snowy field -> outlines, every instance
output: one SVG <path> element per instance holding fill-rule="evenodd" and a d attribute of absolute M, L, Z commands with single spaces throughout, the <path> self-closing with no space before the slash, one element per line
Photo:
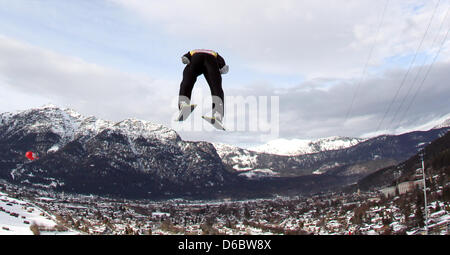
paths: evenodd
<path fill-rule="evenodd" d="M 61 227 L 58 227 L 55 218 L 47 213 L 27 202 L 12 198 L 8 196 L 4 193 L 0 192 L 0 235 L 34 235 L 33 231 L 31 230 L 31 226 L 35 225 L 41 235 L 52 235 L 67 234 L 71 235 L 75 234 L 79 234 L 78 232 L 65 230 L 61 231 Z"/>

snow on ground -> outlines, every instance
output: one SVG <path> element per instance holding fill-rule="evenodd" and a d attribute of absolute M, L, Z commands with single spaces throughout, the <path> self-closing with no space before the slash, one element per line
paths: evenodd
<path fill-rule="evenodd" d="M 290 156 L 300 155 L 320 152 L 325 151 L 341 149 L 347 148 L 355 145 L 366 140 L 366 139 L 357 138 L 341 137 L 328 137 L 314 140 L 298 139 L 277 139 L 270 141 L 266 144 L 249 148 L 249 150 L 258 152 L 281 155 Z"/>
<path fill-rule="evenodd" d="M 279 173 L 275 172 L 270 169 L 256 169 L 249 171 L 240 174 L 238 175 L 244 176 L 250 179 L 265 177 L 274 177 L 279 176 Z"/>
<path fill-rule="evenodd" d="M 214 146 L 218 154 L 223 161 L 226 157 L 226 162 L 223 163 L 232 165 L 235 170 L 240 172 L 245 171 L 252 170 L 257 164 L 257 155 L 247 150 L 234 146 L 221 143 L 213 143 Z"/>
<path fill-rule="evenodd" d="M 56 220 L 50 215 L 30 203 L 9 197 L 7 194 L 0 192 L 0 235 L 34 235 L 30 228 L 34 224 L 43 229 L 53 230 L 57 225 Z M 78 234 L 76 231 L 39 231 L 43 234 Z"/>

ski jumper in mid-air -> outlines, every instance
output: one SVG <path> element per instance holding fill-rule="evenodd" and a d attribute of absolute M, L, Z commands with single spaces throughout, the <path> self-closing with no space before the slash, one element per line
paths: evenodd
<path fill-rule="evenodd" d="M 191 95 L 193 88 L 198 76 L 203 74 L 210 88 L 212 97 L 212 118 L 203 116 L 203 118 L 213 124 L 216 128 L 223 129 L 222 121 L 224 114 L 224 93 L 222 87 L 222 79 L 221 75 L 227 73 L 229 69 L 228 65 L 226 65 L 225 60 L 216 52 L 212 50 L 196 49 L 198 50 L 192 50 L 182 56 L 182 61 L 186 66 L 183 72 L 183 79 L 180 86 L 178 105 L 180 112 L 187 107 L 190 111 L 187 115 L 195 108 L 195 105 L 191 105 Z M 184 116 L 179 119 L 181 121 L 187 118 L 186 113 Z"/>

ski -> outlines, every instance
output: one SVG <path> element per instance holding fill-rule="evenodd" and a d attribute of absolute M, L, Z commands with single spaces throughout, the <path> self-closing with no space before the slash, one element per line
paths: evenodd
<path fill-rule="evenodd" d="M 212 125 L 217 129 L 221 130 L 226 131 L 222 123 L 215 118 L 214 117 L 202 116 L 202 118 L 206 120 L 206 121 Z"/>
<path fill-rule="evenodd" d="M 190 104 L 192 105 L 183 105 L 180 110 L 178 118 L 174 121 L 183 121 L 187 119 L 196 107 L 198 105 L 194 104 Z"/>

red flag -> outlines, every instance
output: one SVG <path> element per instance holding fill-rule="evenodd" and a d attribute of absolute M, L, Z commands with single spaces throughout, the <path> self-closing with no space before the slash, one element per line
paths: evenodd
<path fill-rule="evenodd" d="M 27 151 L 29 152 L 26 152 L 25 157 L 26 157 L 30 160 L 33 160 L 38 159 L 37 155 L 31 151 Z"/>

